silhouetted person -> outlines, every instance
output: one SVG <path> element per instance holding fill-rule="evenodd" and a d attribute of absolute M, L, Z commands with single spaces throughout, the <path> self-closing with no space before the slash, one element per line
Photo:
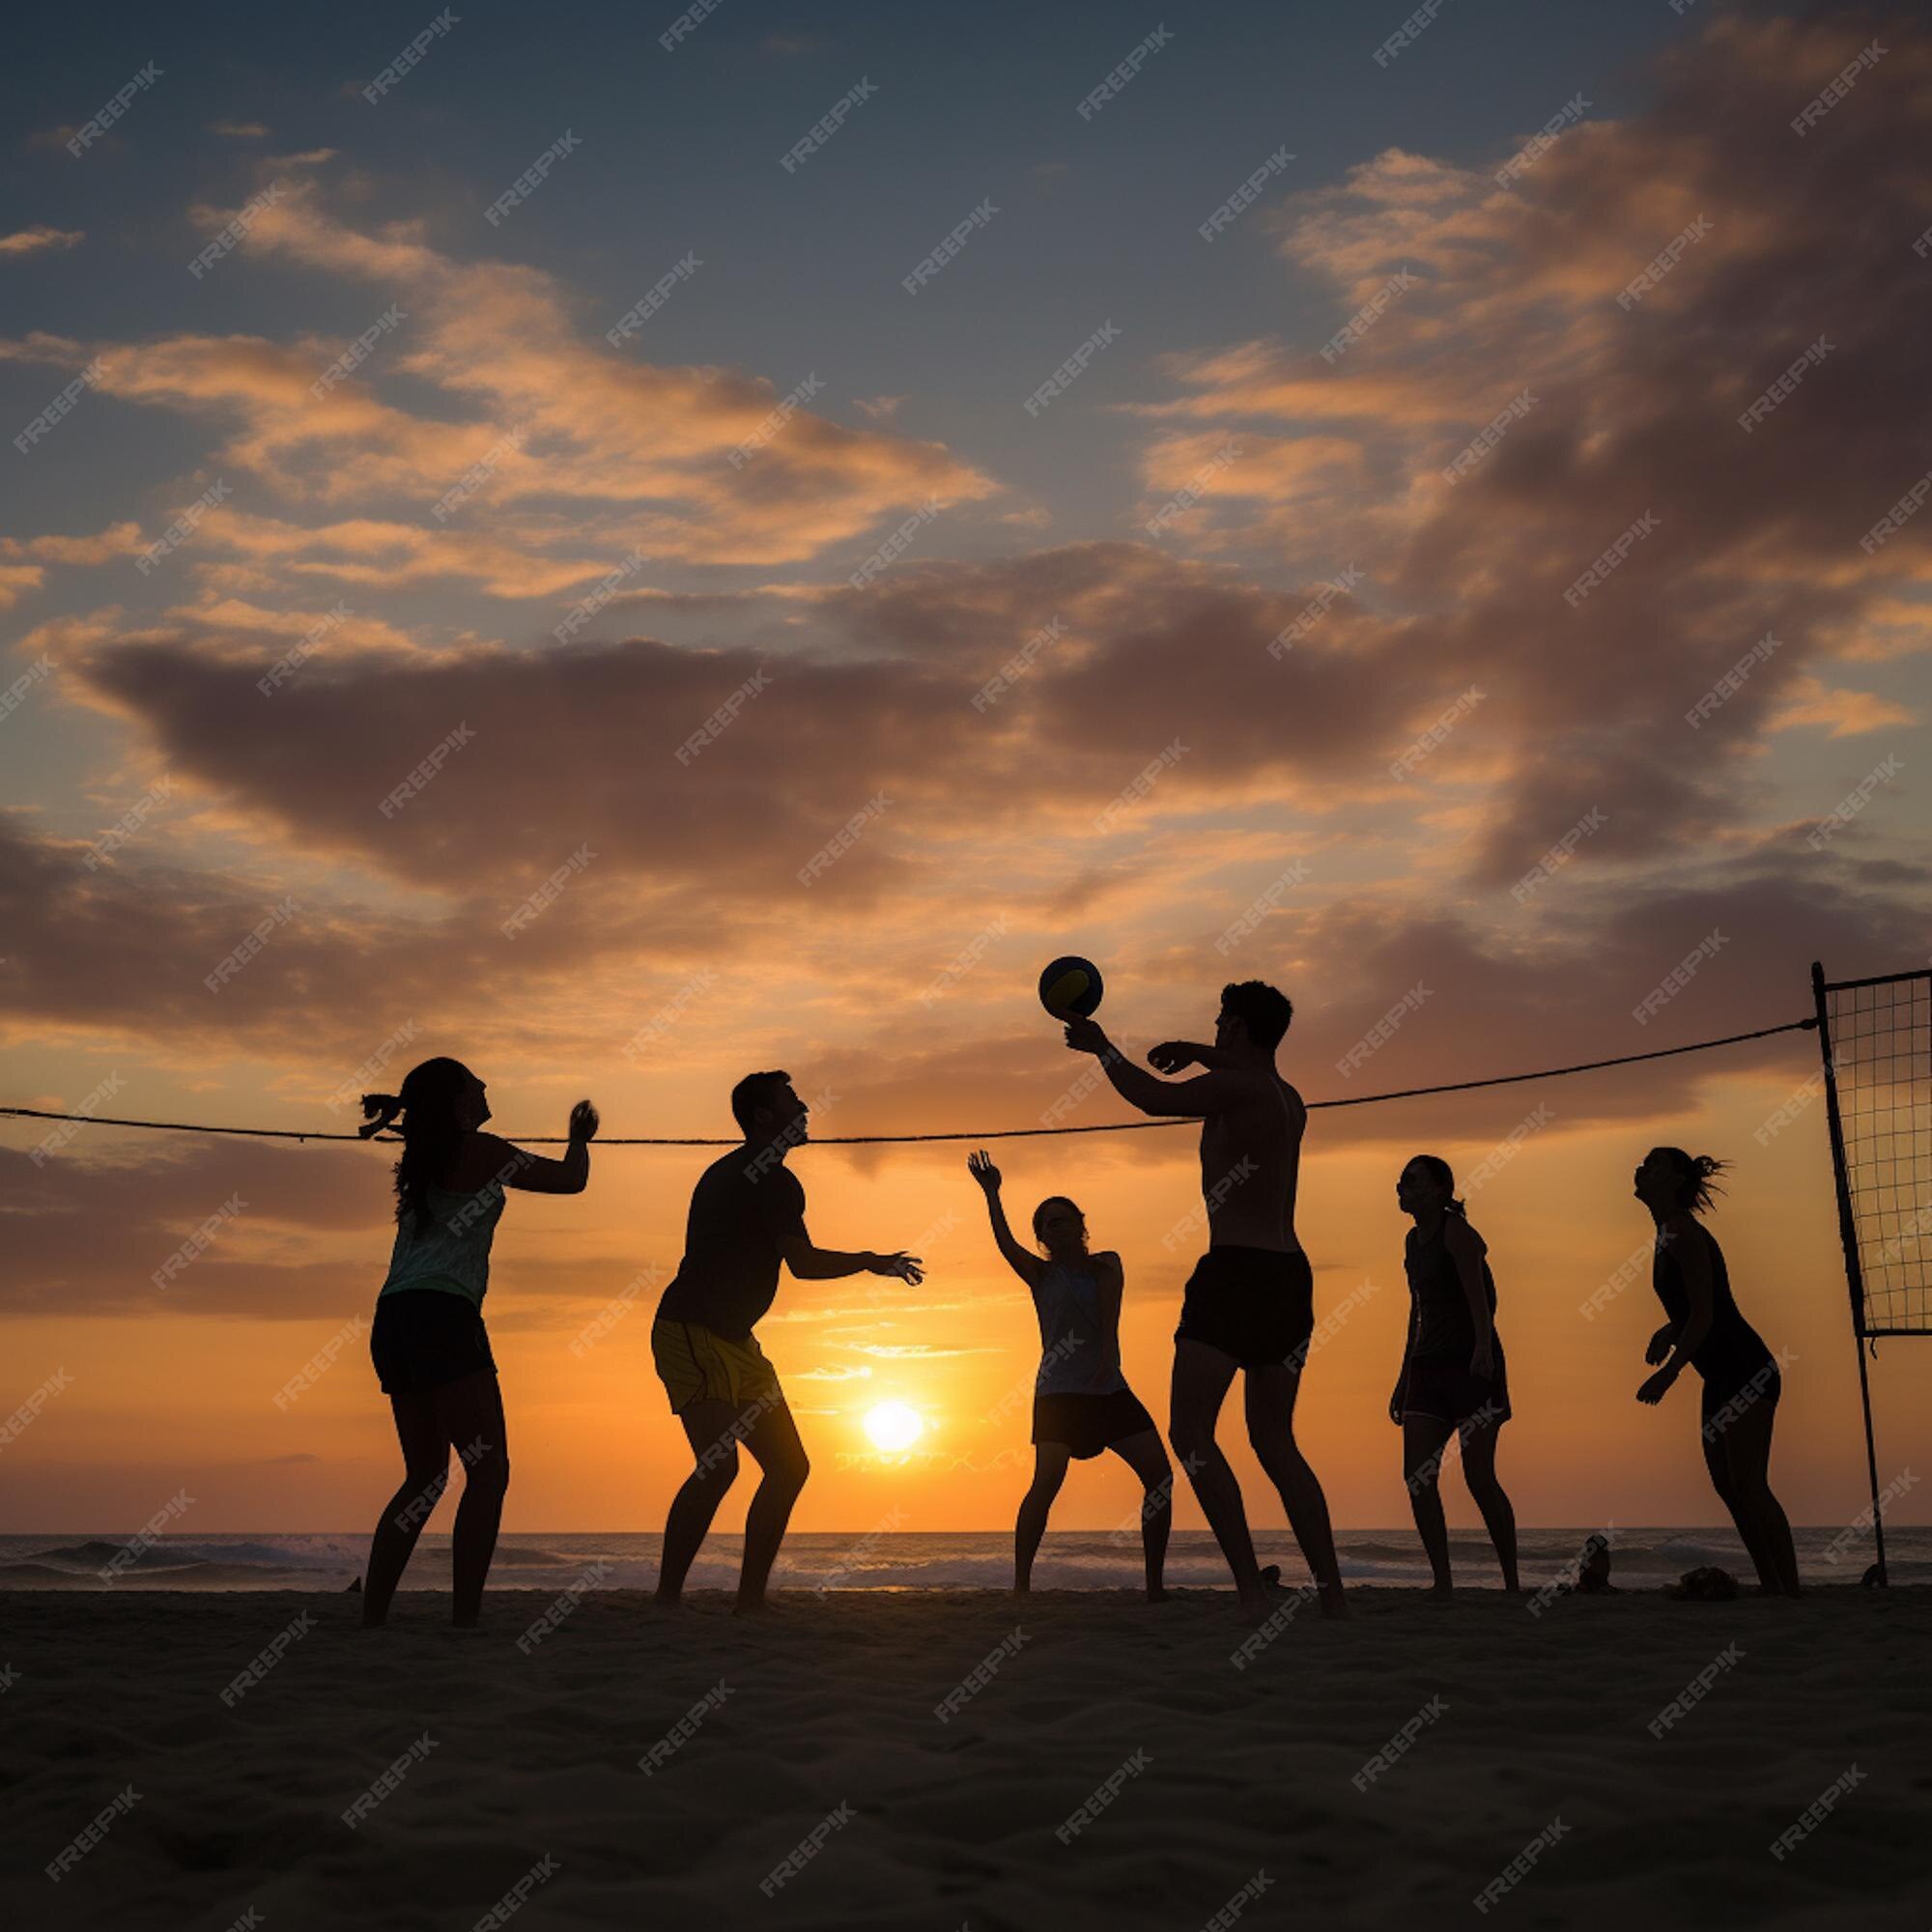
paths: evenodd
<path fill-rule="evenodd" d="M 1610 1580 L 1611 1568 L 1610 1546 L 1607 1538 L 1600 1534 L 1594 1534 L 1585 1541 L 1574 1589 L 1577 1594 L 1597 1594 L 1617 1593 L 1617 1587 Z"/>
<path fill-rule="evenodd" d="M 1001 1200 L 1002 1174 L 983 1150 L 969 1157 L 968 1168 L 984 1192 L 995 1238 L 1002 1254 L 1031 1291 L 1043 1346 L 1033 1406 L 1034 1479 L 1018 1509 L 1015 1536 L 1015 1595 L 1030 1591 L 1032 1566 L 1070 1459 L 1087 1460 L 1111 1449 L 1141 1478 L 1145 1492 L 1141 1514 L 1147 1593 L 1150 1601 L 1163 1601 L 1162 1574 L 1172 1517 L 1172 1471 L 1155 1424 L 1122 1374 L 1119 1330 L 1124 1270 L 1117 1251 L 1089 1254 L 1086 1224 L 1077 1205 L 1063 1195 L 1041 1201 L 1033 1216 L 1034 1235 L 1045 1251 L 1044 1262 L 1014 1239 Z"/>
<path fill-rule="evenodd" d="M 1397 1183 L 1398 1204 L 1414 1221 L 1404 1247 L 1411 1312 L 1404 1357 L 1389 1407 L 1404 1434 L 1404 1471 L 1414 1519 L 1432 1568 L 1435 1593 L 1447 1595 L 1452 1587 L 1447 1532 L 1437 1482 L 1450 1437 L 1460 1436 L 1463 1473 L 1494 1543 L 1507 1592 L 1518 1591 L 1516 1518 L 1495 1472 L 1496 1433 L 1511 1414 L 1502 1344 L 1494 1325 L 1496 1294 L 1484 1239 L 1467 1221 L 1449 1165 L 1435 1154 L 1415 1154 L 1404 1168 Z"/>
<path fill-rule="evenodd" d="M 1782 1380 L 1774 1355 L 1735 1304 L 1722 1251 L 1698 1217 L 1713 1206 L 1710 1179 L 1727 1164 L 1707 1155 L 1691 1156 L 1679 1148 L 1653 1148 L 1634 1174 L 1634 1193 L 1649 1208 L 1657 1227 L 1652 1284 L 1668 1319 L 1647 1345 L 1646 1362 L 1663 1365 L 1643 1383 L 1636 1399 L 1653 1406 L 1666 1394 L 1688 1363 L 1702 1378 L 1702 1438 L 1707 1468 L 1768 1593 L 1800 1594 L 1792 1531 L 1768 1481 L 1775 1412 Z"/>
<path fill-rule="evenodd" d="M 1271 1599 L 1257 1563 L 1237 1480 L 1214 1440 L 1219 1411 L 1236 1373 L 1245 1373 L 1245 1410 L 1250 1441 L 1265 1474 L 1275 1484 L 1327 1615 L 1346 1613 L 1326 1499 L 1293 1436 L 1293 1406 L 1313 1327 L 1312 1271 L 1293 1223 L 1306 1106 L 1274 1065 L 1274 1053 L 1292 1019 L 1292 1004 L 1277 988 L 1253 980 L 1223 986 L 1213 1046 L 1173 1041 L 1152 1048 L 1149 1062 L 1164 1074 L 1197 1064 L 1206 1070 L 1178 1083 L 1157 1079 L 1129 1063 L 1095 1021 L 1062 1011 L 1068 1047 L 1096 1055 L 1115 1089 L 1140 1111 L 1158 1117 L 1201 1117 L 1201 1178 L 1210 1243 L 1187 1281 L 1176 1338 L 1169 1435 L 1233 1574 L 1244 1614 L 1259 1621 Z"/>
<path fill-rule="evenodd" d="M 504 1411 L 482 1312 L 492 1243 L 508 1187 L 548 1194 L 578 1194 L 585 1188 L 598 1114 L 588 1100 L 579 1102 L 569 1117 L 569 1150 L 561 1161 L 533 1155 L 480 1128 L 491 1117 L 484 1083 L 454 1058 L 434 1058 L 411 1069 L 398 1095 L 363 1095 L 364 1138 L 399 1122 L 405 1150 L 395 1168 L 397 1229 L 388 1274 L 379 1294 L 371 1335 L 371 1356 L 393 1410 L 407 1473 L 374 1532 L 363 1597 L 363 1625 L 380 1627 L 424 1523 L 444 1492 L 452 1445 L 466 1466 L 466 1479 L 452 1538 L 453 1625 L 476 1627 L 509 1475 Z"/>
<path fill-rule="evenodd" d="M 709 1165 L 693 1190 L 682 1264 L 661 1298 L 652 1331 L 654 1364 L 694 1452 L 695 1467 L 671 1502 L 665 1533 L 656 1601 L 674 1605 L 719 1506 L 737 1476 L 741 1440 L 761 1467 L 762 1479 L 748 1511 L 737 1609 L 762 1609 L 769 1576 L 794 1504 L 809 1474 L 809 1463 L 778 1380 L 753 1331 L 775 1298 L 781 1262 L 797 1279 L 833 1279 L 869 1272 L 917 1283 L 923 1278 L 918 1257 L 815 1248 L 805 1228 L 805 1190 L 783 1164 L 790 1150 L 808 1139 L 809 1110 L 782 1070 L 749 1073 L 733 1088 L 729 1101 L 745 1142 Z"/>

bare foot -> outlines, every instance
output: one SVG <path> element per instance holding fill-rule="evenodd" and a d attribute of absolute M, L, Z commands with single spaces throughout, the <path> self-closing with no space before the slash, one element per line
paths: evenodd
<path fill-rule="evenodd" d="M 769 1615 L 774 1612 L 774 1607 L 763 1594 L 753 1597 L 739 1597 L 734 1605 L 733 1614 L 739 1616 L 754 1616 Z"/>
<path fill-rule="evenodd" d="M 1320 1602 L 1323 1619 L 1334 1620 L 1349 1619 L 1352 1614 L 1348 1605 L 1341 1583 L 1337 1581 L 1320 1587 Z"/>
<path fill-rule="evenodd" d="M 1452 1584 L 1443 1580 L 1432 1584 L 1425 1593 L 1427 1597 L 1436 1600 L 1447 1600 L 1453 1595 Z"/>
<path fill-rule="evenodd" d="M 1171 1601 L 1170 1593 L 1161 1585 L 1153 1585 L 1147 1588 L 1146 1599 L 1149 1603 L 1163 1603 Z"/>

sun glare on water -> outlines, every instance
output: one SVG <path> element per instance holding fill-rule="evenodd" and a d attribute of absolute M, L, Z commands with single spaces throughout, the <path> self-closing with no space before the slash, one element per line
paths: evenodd
<path fill-rule="evenodd" d="M 883 1451 L 901 1451 L 911 1446 L 924 1431 L 924 1419 L 907 1404 L 894 1402 L 877 1405 L 865 1415 L 863 1425 L 867 1435 L 874 1446 Z"/>

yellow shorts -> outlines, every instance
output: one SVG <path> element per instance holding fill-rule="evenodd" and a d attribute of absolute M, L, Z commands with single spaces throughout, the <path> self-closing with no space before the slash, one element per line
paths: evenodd
<path fill-rule="evenodd" d="M 732 1340 L 694 1322 L 661 1319 L 654 1321 L 651 1338 L 654 1364 L 675 1413 L 700 1399 L 724 1401 L 741 1409 L 759 1403 L 770 1406 L 784 1400 L 775 1372 L 754 1337 Z"/>

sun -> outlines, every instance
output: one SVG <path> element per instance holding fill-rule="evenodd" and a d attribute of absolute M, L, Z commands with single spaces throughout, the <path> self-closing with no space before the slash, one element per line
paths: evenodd
<path fill-rule="evenodd" d="M 924 1421 L 919 1412 L 904 1403 L 889 1402 L 874 1406 L 864 1416 L 863 1425 L 867 1435 L 875 1447 L 883 1451 L 899 1451 L 909 1448 L 924 1431 Z"/>

